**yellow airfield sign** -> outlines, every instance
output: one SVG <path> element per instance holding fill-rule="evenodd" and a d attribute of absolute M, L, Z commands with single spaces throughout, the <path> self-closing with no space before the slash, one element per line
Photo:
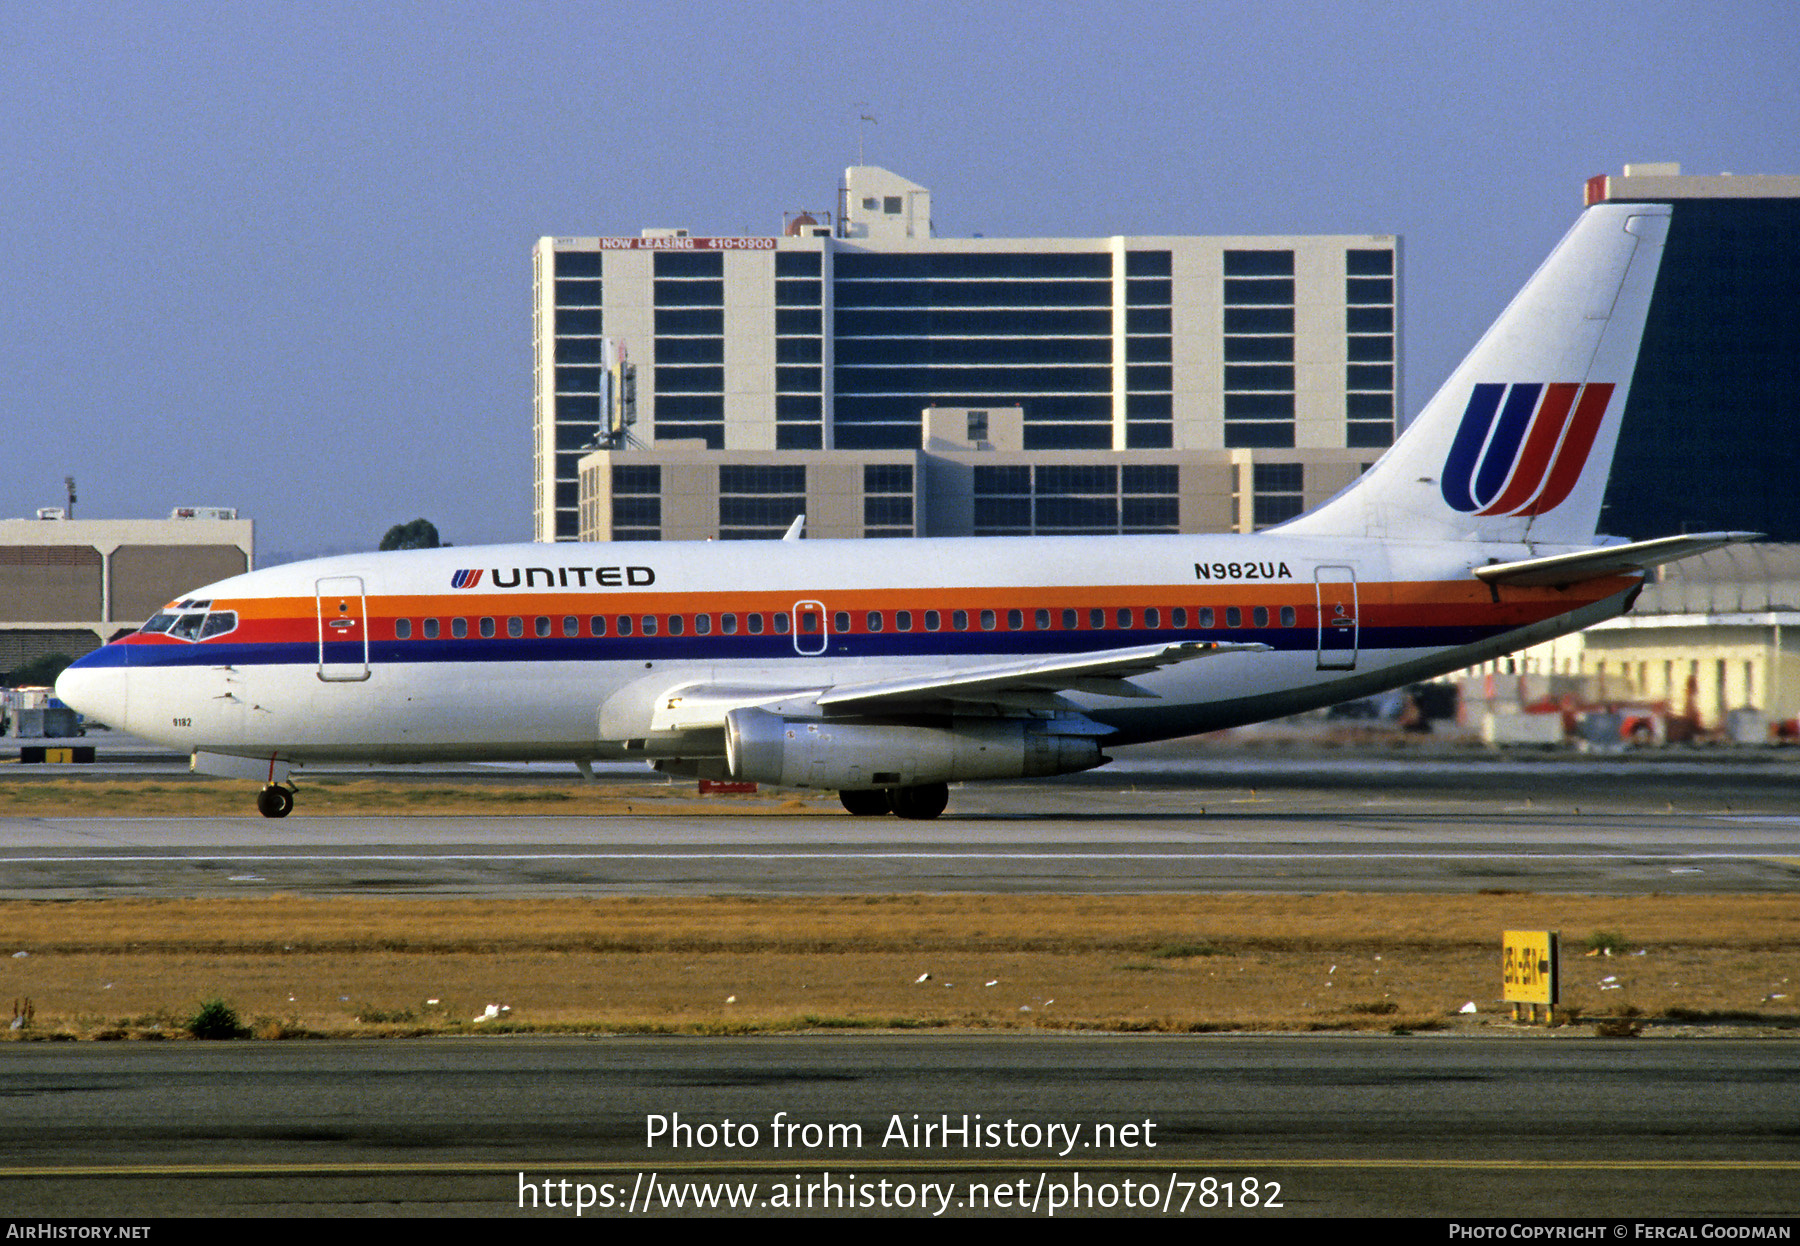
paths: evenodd
<path fill-rule="evenodd" d="M 1554 931 L 1524 931 L 1511 930 L 1503 932 L 1503 1001 L 1516 1005 L 1531 1004 L 1534 1015 L 1537 1006 L 1551 1007 L 1558 1003 L 1558 933 Z"/>

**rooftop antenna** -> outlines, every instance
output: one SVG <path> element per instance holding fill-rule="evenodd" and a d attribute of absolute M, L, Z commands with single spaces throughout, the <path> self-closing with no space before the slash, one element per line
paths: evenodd
<path fill-rule="evenodd" d="M 66 476 L 64 481 L 67 494 L 67 517 L 72 520 L 75 515 L 75 505 L 77 500 L 76 489 L 76 482 L 74 476 Z"/>
<path fill-rule="evenodd" d="M 864 113 L 859 115 L 857 131 L 857 163 L 859 167 L 864 165 L 864 137 L 865 131 L 862 123 L 878 124 L 877 119 L 871 115 Z M 857 103 L 860 109 L 868 106 L 867 101 Z"/>

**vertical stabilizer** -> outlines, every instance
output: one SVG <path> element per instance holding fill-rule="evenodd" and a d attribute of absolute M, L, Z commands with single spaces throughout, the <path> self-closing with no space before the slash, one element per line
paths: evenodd
<path fill-rule="evenodd" d="M 1671 212 L 1668 205 L 1603 204 L 1589 208 L 1393 447 L 1356 483 L 1316 510 L 1282 527 L 1286 533 L 1442 541 L 1459 540 L 1584 546 L 1593 539 Z"/>

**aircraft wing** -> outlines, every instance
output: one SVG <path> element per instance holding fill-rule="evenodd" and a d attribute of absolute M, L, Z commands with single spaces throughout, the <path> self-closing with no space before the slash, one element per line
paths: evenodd
<path fill-rule="evenodd" d="M 1536 586 L 1564 586 L 1592 579 L 1640 571 L 1735 544 L 1759 539 L 1765 534 L 1748 532 L 1716 532 L 1675 536 L 1473 568 L 1473 575 L 1491 585 Z"/>
<path fill-rule="evenodd" d="M 1263 651 L 1269 646 L 1256 643 L 1181 642 L 1042 659 L 1031 659 L 833 687 L 816 696 L 816 705 L 828 712 L 868 712 L 928 702 L 1012 703 L 1031 709 L 1062 691 L 1077 691 L 1117 697 L 1155 697 L 1129 678 L 1171 665 L 1232 652 Z"/>
<path fill-rule="evenodd" d="M 958 703 L 972 703 L 1014 711 L 1066 711 L 1072 707 L 1058 695 L 1070 690 L 1117 697 L 1143 698 L 1156 696 L 1130 678 L 1178 663 L 1234 652 L 1263 651 L 1269 646 L 1258 643 L 1179 642 L 958 668 L 830 687 L 729 685 L 695 681 L 674 685 L 641 683 L 609 700 L 601 709 L 601 738 L 622 739 L 664 734 L 717 731 L 733 709 L 794 704 L 830 714 L 890 714 L 944 713 Z"/>

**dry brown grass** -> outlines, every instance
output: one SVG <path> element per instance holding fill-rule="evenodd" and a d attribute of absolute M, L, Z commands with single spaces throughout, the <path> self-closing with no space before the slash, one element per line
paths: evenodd
<path fill-rule="evenodd" d="M 1555 927 L 1565 934 L 1565 1008 L 1599 1014 L 1734 1013 L 1778 1024 L 1800 1021 L 1789 979 L 1800 980 L 1800 897 L 1336 896 L 924 896 L 749 899 L 602 898 L 540 901 L 308 898 L 0 902 L 0 952 L 30 954 L 0 959 L 0 997 L 32 998 L 37 1017 L 18 1037 L 168 1035 L 202 998 L 224 997 L 263 1034 L 473 1032 L 496 1028 L 734 1032 L 822 1025 L 1153 1030 L 1422 1028 L 1439 1024 L 1468 1001 L 1497 1012 L 1499 931 L 1508 928 Z M 1595 930 L 1618 931 L 1645 954 L 1583 959 L 1577 945 Z M 472 1022 L 489 1003 L 511 1008 L 499 1022 Z"/>

